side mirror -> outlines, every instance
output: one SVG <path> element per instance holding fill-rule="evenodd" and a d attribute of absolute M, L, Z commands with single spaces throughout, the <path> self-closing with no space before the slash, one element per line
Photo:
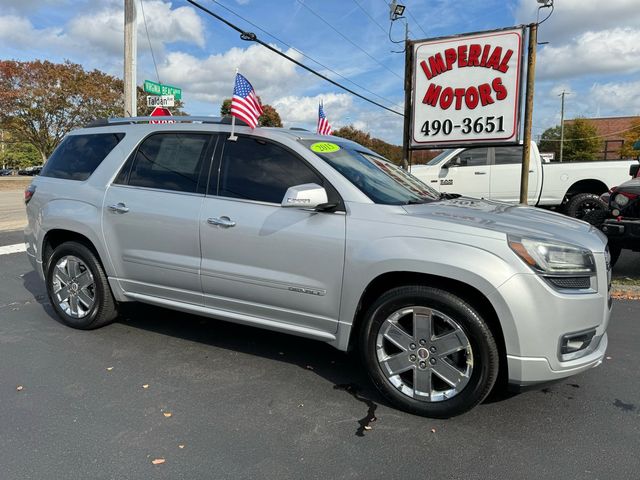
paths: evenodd
<path fill-rule="evenodd" d="M 326 191 L 323 187 L 314 183 L 309 183 L 295 186 L 288 188 L 281 203 L 281 207 L 290 208 L 296 208 L 313 209 L 320 205 L 328 203 L 328 199 Z"/>
<path fill-rule="evenodd" d="M 638 175 L 638 173 L 640 169 L 640 164 L 635 164 L 637 165 L 631 165 L 629 170 L 629 174 L 633 177 L 639 176 Z"/>

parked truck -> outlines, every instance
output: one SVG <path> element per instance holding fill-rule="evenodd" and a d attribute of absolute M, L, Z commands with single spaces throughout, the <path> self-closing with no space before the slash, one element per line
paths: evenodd
<path fill-rule="evenodd" d="M 424 182 L 443 193 L 456 193 L 472 197 L 498 200 L 513 203 L 519 202 L 522 158 L 522 146 L 462 148 L 445 150 L 426 165 L 412 166 L 411 173 Z M 630 166 L 639 162 L 635 160 L 567 162 L 559 163 L 547 163 L 542 160 L 536 144 L 532 142 L 529 175 L 528 204 L 533 206 L 554 207 L 561 207 L 563 212 L 572 217 L 581 218 L 589 211 L 606 207 L 599 198 L 601 194 L 627 180 Z"/>

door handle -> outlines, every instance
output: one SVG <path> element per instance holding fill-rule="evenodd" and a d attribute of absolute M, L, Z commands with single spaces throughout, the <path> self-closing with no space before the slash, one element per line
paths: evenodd
<path fill-rule="evenodd" d="M 236 226 L 236 222 L 231 220 L 230 218 L 226 216 L 221 216 L 223 217 L 215 218 L 215 217 L 207 219 L 207 223 L 211 225 L 220 226 L 224 228 L 228 228 Z"/>
<path fill-rule="evenodd" d="M 113 205 L 109 205 L 108 208 L 111 211 L 115 213 L 125 213 L 129 212 L 129 209 L 124 203 L 120 202 L 118 203 Z"/>
<path fill-rule="evenodd" d="M 474 174 L 477 175 L 486 175 L 486 172 L 479 171 L 475 171 Z"/>

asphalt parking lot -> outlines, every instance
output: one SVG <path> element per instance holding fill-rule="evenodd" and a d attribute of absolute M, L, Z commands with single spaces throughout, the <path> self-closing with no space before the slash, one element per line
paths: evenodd
<path fill-rule="evenodd" d="M 2 479 L 203 478 L 428 478 L 467 479 L 562 478 L 623 479 L 638 478 L 640 466 L 640 374 L 636 361 L 640 342 L 640 301 L 615 301 L 608 356 L 603 366 L 548 387 L 512 396 L 494 396 L 468 414 L 449 420 L 430 420 L 394 410 L 374 391 L 355 358 L 318 342 L 141 305 L 127 306 L 119 322 L 93 332 L 76 331 L 57 323 L 40 282 L 23 253 L 0 255 L 0 462 Z M 0 246 L 21 242 L 21 233 L 0 233 Z"/>

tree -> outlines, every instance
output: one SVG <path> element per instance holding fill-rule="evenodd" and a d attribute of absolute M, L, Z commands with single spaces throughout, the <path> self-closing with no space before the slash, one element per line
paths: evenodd
<path fill-rule="evenodd" d="M 596 127 L 586 119 L 582 118 L 577 119 L 565 122 L 563 148 L 563 161 L 575 161 L 596 160 L 602 143 L 602 139 L 598 137 L 598 133 Z M 538 146 L 540 152 L 554 152 L 556 161 L 560 159 L 560 150 L 561 132 L 560 126 L 555 126 L 544 131 Z"/>
<path fill-rule="evenodd" d="M 621 158 L 638 158 L 640 155 L 640 150 L 634 150 L 634 145 L 636 142 L 640 142 L 640 119 L 639 119 L 632 122 L 630 129 L 623 134 L 624 144 L 620 151 Z"/>
<path fill-rule="evenodd" d="M 371 137 L 369 133 L 355 128 L 353 125 L 348 125 L 333 131 L 332 135 L 351 140 L 360 144 L 366 147 L 397 164 L 401 164 L 402 158 L 402 148 L 399 146 L 390 144 L 380 139 Z"/>
<path fill-rule="evenodd" d="M 538 144 L 538 148 L 540 152 L 547 153 L 554 153 L 554 157 L 557 162 L 560 156 L 559 154 L 560 146 L 560 126 L 556 126 L 547 129 L 542 133 L 541 138 Z"/>
<path fill-rule="evenodd" d="M 85 72 L 80 65 L 70 63 L 56 64 L 46 61 L 19 62 L 15 61 L 0 61 L 0 122 L 5 128 L 9 129 L 17 140 L 31 143 L 45 161 L 60 141 L 69 131 L 98 117 L 112 116 L 122 112 L 122 81 L 98 71 Z"/>
<path fill-rule="evenodd" d="M 31 143 L 44 162 L 67 133 L 98 118 L 122 116 L 124 107 L 123 81 L 98 70 L 86 71 L 79 65 L 68 61 L 62 64 L 38 60 L 29 62 L 9 61 L 0 61 L 0 126 L 10 132 L 16 141 Z M 139 114 L 148 114 L 151 110 L 146 106 L 145 93 L 138 86 L 137 93 Z M 182 113 L 179 109 L 182 103 L 178 103 L 178 114 Z"/>
<path fill-rule="evenodd" d="M 587 120 L 583 118 L 578 118 L 565 125 L 565 139 L 563 155 L 563 161 L 575 161 L 596 160 L 602 143 L 602 139 L 598 137 L 598 133 L 596 127 Z"/>
<path fill-rule="evenodd" d="M 263 113 L 258 120 L 258 125 L 265 127 L 282 127 L 281 117 L 275 108 L 268 104 L 262 104 Z M 220 111 L 221 116 L 231 116 L 231 99 L 228 98 L 223 100 Z M 259 96 L 258 99 L 260 101 Z"/>
<path fill-rule="evenodd" d="M 32 144 L 24 142 L 16 141 L 7 130 L 2 130 L 2 142 L 0 146 L 0 166 L 3 168 L 10 168 L 14 169 L 37 165 L 42 163 L 41 157 L 39 153 Z"/>

